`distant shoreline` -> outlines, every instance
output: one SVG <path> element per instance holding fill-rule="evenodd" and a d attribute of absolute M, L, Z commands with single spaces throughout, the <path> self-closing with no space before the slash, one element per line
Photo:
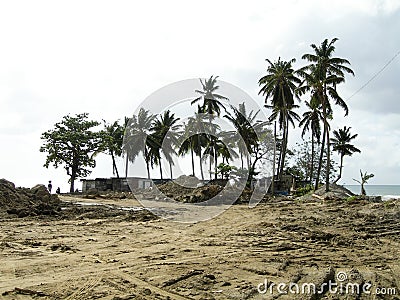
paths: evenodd
<path fill-rule="evenodd" d="M 384 200 L 395 199 L 400 199 L 400 185 L 371 185 L 367 184 L 369 185 L 365 185 L 365 188 L 367 195 L 372 196 L 382 196 L 383 201 Z M 343 186 L 348 189 L 352 192 L 356 194 L 360 194 L 360 185 L 352 185 L 344 184 Z"/>

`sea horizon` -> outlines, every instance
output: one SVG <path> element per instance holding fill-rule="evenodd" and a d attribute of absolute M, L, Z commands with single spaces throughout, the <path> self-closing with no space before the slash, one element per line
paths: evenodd
<path fill-rule="evenodd" d="M 386 200 L 394 198 L 395 199 L 399 199 L 400 197 L 400 185 L 378 185 L 368 184 L 364 186 L 367 195 L 372 196 L 382 196 L 382 200 Z M 343 184 L 344 187 L 348 189 L 355 194 L 359 194 L 361 193 L 361 189 L 360 185 L 354 184 Z"/>

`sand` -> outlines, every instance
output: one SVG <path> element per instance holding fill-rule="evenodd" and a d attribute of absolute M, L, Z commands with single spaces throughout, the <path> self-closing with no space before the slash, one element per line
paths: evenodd
<path fill-rule="evenodd" d="M 146 215 L 139 217 L 133 213 L 112 213 L 114 206 L 140 206 L 135 199 L 81 199 L 74 197 L 60 196 L 61 200 L 72 202 L 89 202 L 107 204 L 106 208 L 98 208 L 101 213 L 90 211 L 83 207 L 68 206 L 71 212 L 57 216 L 3 217 L 0 221 L 0 299 L 263 299 L 399 299 L 392 295 L 376 295 L 376 289 L 384 287 L 387 293 L 400 292 L 400 202 L 370 203 L 363 201 L 301 201 L 284 198 L 272 199 L 251 209 L 246 205 L 234 205 L 219 216 L 208 221 L 191 224 L 179 223 Z M 363 284 L 370 282 L 372 294 L 349 295 L 329 292 L 322 294 L 280 294 L 272 287 L 272 292 L 263 290 L 263 284 L 295 283 L 299 285 L 312 282 L 319 285 L 330 280 L 339 283 L 337 276 L 345 274 L 348 278 L 347 282 Z"/>

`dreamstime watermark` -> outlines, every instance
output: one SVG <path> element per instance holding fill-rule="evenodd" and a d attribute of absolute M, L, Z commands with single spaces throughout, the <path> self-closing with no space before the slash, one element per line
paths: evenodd
<path fill-rule="evenodd" d="M 153 182 L 151 194 L 137 190 L 137 180 L 129 179 L 135 176 L 134 172 L 142 171 L 141 178 L 145 174 L 152 178 L 160 176 L 161 172 L 168 175 L 168 179 L 173 180 L 175 184 L 187 188 L 195 189 L 206 184 L 208 179 L 215 178 L 216 168 L 219 151 L 224 151 L 224 157 L 230 159 L 229 166 L 236 156 L 236 163 L 241 157 L 246 166 L 252 162 L 248 149 L 247 136 L 242 136 L 231 120 L 238 116 L 234 113 L 240 113 L 243 121 L 250 125 L 252 133 L 270 149 L 266 156 L 258 162 L 257 171 L 261 170 L 264 181 L 254 180 L 254 189 L 249 201 L 249 206 L 254 207 L 261 201 L 269 187 L 272 176 L 272 152 L 274 140 L 272 134 L 268 135 L 265 126 L 258 126 L 262 123 L 267 124 L 268 120 L 260 105 L 241 89 L 229 83 L 219 80 L 214 83 L 219 88 L 210 92 L 204 84 L 207 79 L 187 79 L 170 84 L 157 90 L 143 100 L 134 113 L 128 124 L 125 132 L 123 148 L 129 160 L 127 166 L 132 175 L 127 176 L 128 183 L 135 196 L 145 208 L 149 208 L 158 215 L 175 221 L 191 223 L 210 219 L 220 214 L 228 208 L 240 197 L 246 186 L 249 176 L 249 167 L 241 168 L 240 164 L 232 165 L 240 169 L 240 176 L 231 172 L 226 178 L 228 182 L 218 194 L 212 193 L 212 197 L 199 203 L 192 203 L 197 201 L 176 201 L 170 194 L 162 192 Z M 149 147 L 154 142 L 151 135 L 154 130 L 154 117 L 160 119 L 167 112 L 178 118 L 164 136 L 161 147 L 155 155 L 162 155 L 157 158 Z M 193 165 L 197 178 L 187 182 L 175 179 L 181 175 L 190 175 L 183 165 L 185 160 L 181 157 L 183 153 L 192 158 L 188 165 Z M 202 143 L 202 137 L 208 138 L 209 142 L 201 145 L 198 149 L 194 149 L 193 143 Z M 213 99 L 219 102 L 204 104 L 213 97 L 213 93 L 224 96 Z M 212 113 L 216 106 L 220 108 L 220 113 Z M 245 103 L 245 112 L 238 107 Z M 269 155 L 269 160 L 264 158 Z"/>
<path fill-rule="evenodd" d="M 311 283 L 313 282 L 295 283 L 296 282 L 283 283 L 285 282 L 275 283 L 266 279 L 257 285 L 257 291 L 261 294 L 306 294 L 323 294 L 328 293 L 333 294 L 358 295 L 362 294 L 371 295 L 373 294 L 378 295 L 396 295 L 396 288 L 392 287 L 378 287 L 374 289 L 371 283 L 367 282 L 360 283 L 356 282 L 350 282 L 346 272 L 341 271 L 336 274 L 336 280 L 330 280 L 321 284 Z"/>

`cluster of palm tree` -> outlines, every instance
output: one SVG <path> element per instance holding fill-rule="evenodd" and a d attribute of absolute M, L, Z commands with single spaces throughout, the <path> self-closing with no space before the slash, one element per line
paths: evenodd
<path fill-rule="evenodd" d="M 278 161 L 277 176 L 283 176 L 288 141 L 289 123 L 294 127 L 296 120 L 303 129 L 302 136 L 309 132 L 312 140 L 312 155 L 314 156 L 314 144 L 320 143 L 320 154 L 318 162 L 316 176 L 312 175 L 315 180 L 315 188 L 318 188 L 323 158 L 326 152 L 327 168 L 325 182 L 327 191 L 329 191 L 330 159 L 331 142 L 334 146 L 333 150 L 338 151 L 341 156 L 340 179 L 344 156 L 360 151 L 349 143 L 357 135 L 351 135 L 346 127 L 343 131 L 334 132 L 336 139 L 330 140 L 330 121 L 333 117 L 332 103 L 344 109 L 346 116 L 348 112 L 348 107 L 337 91 L 337 86 L 345 81 L 345 73 L 355 74 L 349 66 L 350 62 L 346 59 L 334 57 L 336 37 L 330 41 L 326 38 L 319 46 L 312 44 L 313 53 L 304 54 L 301 58 L 308 63 L 296 71 L 293 67 L 295 59 L 284 61 L 280 59 L 272 63 L 268 58 L 267 74 L 259 80 L 260 92 L 265 97 L 266 107 L 272 109 L 269 121 L 277 121 L 282 134 L 280 139 L 276 136 L 276 140 L 280 141 L 279 146 L 280 153 Z M 299 100 L 302 95 L 306 95 L 310 98 L 306 102 L 307 111 L 303 113 L 302 119 L 294 110 L 300 106 L 295 104 L 295 99 Z M 314 175 L 314 157 L 311 157 L 310 173 Z"/>
<path fill-rule="evenodd" d="M 195 91 L 199 96 L 190 103 L 197 108 L 193 115 L 183 124 L 178 123 L 180 119 L 175 114 L 168 110 L 159 115 L 154 115 L 143 107 L 130 119 L 126 118 L 123 126 L 116 123 L 106 126 L 106 131 L 110 134 L 108 153 L 112 156 L 114 172 L 118 173 L 115 162 L 115 156 L 126 155 L 126 177 L 128 173 L 128 164 L 142 154 L 146 165 L 148 178 L 150 178 L 150 170 L 158 165 L 161 179 L 163 179 L 162 159 L 165 159 L 169 164 L 171 178 L 173 178 L 172 169 L 176 157 L 189 155 L 191 157 L 192 175 L 196 176 L 196 156 L 199 163 L 200 176 L 204 180 L 204 167 L 208 162 L 208 174 L 217 178 L 219 164 L 225 171 L 228 163 L 233 160 L 240 159 L 241 170 L 247 170 L 250 174 L 255 174 L 255 166 L 265 153 L 265 145 L 262 140 L 270 132 L 266 125 L 275 122 L 274 136 L 279 154 L 276 162 L 277 178 L 281 179 L 287 165 L 288 142 L 290 125 L 301 127 L 303 139 L 308 132 L 311 140 L 311 149 L 310 180 L 317 189 L 321 175 L 325 175 L 326 190 L 329 191 L 329 184 L 331 160 L 331 147 L 340 154 L 340 172 L 336 182 L 341 178 L 344 157 L 360 151 L 350 143 L 357 135 L 352 135 L 348 126 L 333 132 L 334 137 L 330 138 L 331 128 L 330 124 L 333 117 L 333 104 L 338 105 L 348 115 L 348 107 L 337 91 L 337 86 L 345 81 L 345 73 L 355 75 L 349 67 L 350 63 L 347 59 L 334 57 L 336 37 L 330 41 L 326 38 L 319 46 L 312 44 L 313 53 L 303 54 L 302 59 L 307 63 L 296 71 L 293 66 L 295 59 L 284 61 L 279 57 L 277 61 L 266 60 L 268 64 L 266 74 L 259 79 L 260 93 L 265 97 L 265 105 L 271 112 L 268 122 L 263 122 L 257 119 L 258 112 L 251 111 L 247 113 L 245 103 L 233 107 L 225 96 L 218 94 L 219 87 L 217 83 L 218 76 L 200 81 L 202 89 Z M 231 123 L 235 130 L 226 132 L 213 120 L 222 115 Z M 305 104 L 306 110 L 301 117 L 294 111 L 299 108 L 300 97 L 307 97 Z M 319 158 L 314 157 L 314 149 L 320 149 Z M 121 132 L 125 132 L 125 142 L 122 146 Z M 320 173 L 323 163 L 327 169 Z M 222 158 L 222 165 L 218 159 Z"/>
<path fill-rule="evenodd" d="M 211 181 L 213 173 L 215 180 L 218 174 L 226 176 L 226 167 L 231 161 L 240 157 L 242 170 L 244 167 L 244 161 L 247 161 L 247 170 L 254 169 L 256 161 L 262 158 L 255 155 L 252 162 L 252 154 L 256 152 L 259 142 L 260 132 L 266 132 L 267 123 L 256 119 L 258 112 L 251 111 L 247 113 L 244 102 L 237 107 L 228 104 L 228 99 L 218 93 L 217 77 L 212 76 L 208 79 L 200 81 L 202 89 L 194 91 L 200 95 L 192 101 L 190 105 L 197 105 L 196 111 L 182 124 L 177 123 L 180 119 L 168 110 L 158 116 L 143 108 L 129 120 L 125 122 L 125 140 L 122 150 L 126 158 L 126 177 L 129 162 L 133 162 L 139 155 L 143 156 L 147 169 L 147 175 L 150 179 L 150 171 L 154 166 L 158 166 L 160 175 L 163 181 L 162 159 L 166 159 L 170 167 L 170 178 L 173 179 L 172 168 L 176 157 L 190 155 L 192 168 L 192 176 L 196 176 L 195 157 L 198 157 L 201 180 L 204 180 L 204 164 L 209 163 L 208 171 Z M 230 121 L 235 129 L 231 131 L 223 131 L 214 119 L 221 116 L 223 111 L 223 117 Z M 222 158 L 222 162 L 218 159 Z"/>

